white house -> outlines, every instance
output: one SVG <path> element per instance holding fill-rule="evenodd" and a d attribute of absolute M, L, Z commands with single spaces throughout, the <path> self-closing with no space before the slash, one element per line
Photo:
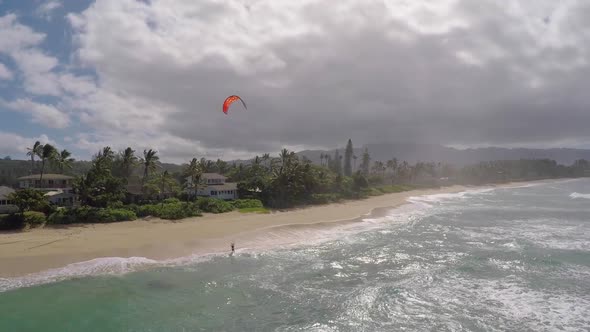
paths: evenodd
<path fill-rule="evenodd" d="M 59 206 L 71 206 L 77 204 L 77 195 L 74 194 L 72 187 L 73 182 L 75 178 L 74 177 L 61 174 L 43 174 L 43 181 L 39 181 L 40 175 L 34 175 L 24 176 L 17 179 L 19 182 L 19 188 L 24 189 L 29 188 L 43 191 L 48 198 L 50 202 Z"/>
<path fill-rule="evenodd" d="M 238 198 L 237 187 L 237 183 L 226 182 L 226 177 L 217 173 L 203 173 L 201 177 L 201 183 L 198 185 L 197 196 L 203 196 L 229 200 Z M 191 177 L 186 177 L 187 185 L 187 193 L 194 195 L 195 194 L 194 189 L 190 189 L 192 186 L 192 181 Z"/>
<path fill-rule="evenodd" d="M 17 212 L 18 211 L 18 207 L 11 202 L 8 198 L 7 196 L 12 193 L 16 191 L 15 190 L 9 187 L 4 186 L 0 186 L 0 214 L 4 214 Z"/>

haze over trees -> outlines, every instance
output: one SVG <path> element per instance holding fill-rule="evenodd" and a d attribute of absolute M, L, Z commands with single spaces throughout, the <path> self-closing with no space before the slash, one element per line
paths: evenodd
<path fill-rule="evenodd" d="M 383 160 L 375 158 L 367 146 L 362 150 L 360 158 L 356 156 L 352 141 L 348 139 L 342 156 L 338 148 L 331 154 L 321 153 L 318 162 L 283 148 L 277 155 L 265 154 L 240 163 L 194 157 L 187 164 L 179 165 L 161 163 L 157 150 L 145 149 L 141 157 L 136 156 L 135 150 L 129 147 L 117 153 L 107 146 L 97 152 L 90 162 L 76 162 L 67 150 L 60 151 L 52 145 L 36 142 L 26 151 L 28 160 L 0 160 L 0 162 L 24 165 L 24 172 L 38 174 L 40 181 L 47 171 L 72 174 L 76 177 L 73 186 L 82 206 L 59 210 L 47 203 L 45 197 L 22 191 L 13 197 L 19 203 L 20 217 L 11 217 L 11 222 L 21 220 L 15 224 L 38 224 L 47 217 L 47 222 L 55 223 L 121 221 L 149 215 L 171 219 L 197 216 L 204 212 L 226 212 L 238 208 L 260 210 L 264 206 L 271 208 L 285 208 L 299 205 L 328 203 L 344 199 L 357 199 L 390 192 L 455 184 L 483 184 L 513 181 L 590 176 L 590 163 L 584 159 L 578 159 L 570 165 L 562 165 L 551 159 L 529 159 L 485 161 L 465 166 L 433 161 L 410 163 L 392 156 Z M 202 173 L 216 172 L 226 176 L 230 182 L 237 182 L 239 195 L 242 200 L 231 203 L 215 199 L 196 197 L 198 190 L 203 187 Z"/>

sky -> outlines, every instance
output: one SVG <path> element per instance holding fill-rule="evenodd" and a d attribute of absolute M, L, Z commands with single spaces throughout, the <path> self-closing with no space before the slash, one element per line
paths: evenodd
<path fill-rule="evenodd" d="M 196 0 L 76 0 L 0 0 L 0 155 L 24 160 L 26 149 L 38 140 L 72 151 L 77 159 L 88 159 L 105 145 L 117 150 L 130 146 L 141 153 L 146 147 L 156 149 L 164 162 L 185 162 L 194 157 L 233 159 L 265 153 L 278 153 L 283 146 L 291 150 L 343 147 L 349 137 L 357 145 L 376 142 L 426 142 L 461 147 L 494 146 L 590 148 L 590 1 L 584 0 L 421 0 Z M 248 107 L 234 103 L 226 116 L 221 110 L 222 101 L 231 94 L 241 95 Z"/>

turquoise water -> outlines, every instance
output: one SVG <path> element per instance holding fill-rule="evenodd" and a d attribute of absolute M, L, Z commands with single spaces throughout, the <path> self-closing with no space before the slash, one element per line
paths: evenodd
<path fill-rule="evenodd" d="M 282 235 L 310 240 L 315 233 L 317 241 L 294 247 L 274 249 L 241 250 L 232 258 L 226 256 L 192 257 L 164 264 L 140 258 L 100 260 L 26 278 L 0 280 L 0 331 L 362 331 L 590 331 L 590 180 L 573 180 L 518 188 L 487 190 L 412 198 L 412 205 L 389 211 L 382 217 L 370 217 L 363 223 L 327 230 L 318 229 L 299 234 L 292 229 Z M 106 274 L 70 279 L 67 275 Z M 142 267 L 140 271 L 115 275 L 111 274 Z M 282 234 L 278 231 L 273 236 L 274 240 Z"/>

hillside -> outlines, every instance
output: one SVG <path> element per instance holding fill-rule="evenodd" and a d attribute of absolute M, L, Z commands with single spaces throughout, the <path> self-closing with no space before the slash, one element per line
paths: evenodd
<path fill-rule="evenodd" d="M 537 149 L 517 148 L 513 149 L 492 147 L 488 148 L 467 149 L 463 150 L 432 144 L 397 143 L 391 144 L 388 143 L 384 144 L 368 144 L 360 148 L 355 148 L 354 153 L 360 158 L 366 146 L 369 150 L 372 161 L 380 160 L 385 161 L 396 157 L 399 161 L 404 160 L 412 164 L 420 161 L 427 162 L 431 161 L 438 162 L 442 162 L 462 166 L 477 163 L 481 161 L 502 160 L 535 159 L 544 159 L 546 158 L 554 160 L 561 164 L 570 165 L 577 159 L 583 159 L 590 160 L 590 150 L 561 148 L 557 149 Z M 326 151 L 320 150 L 306 150 L 297 153 L 301 156 L 304 156 L 319 164 L 321 154 L 326 153 L 333 155 L 335 150 Z M 341 147 L 340 151 L 341 153 L 345 150 Z"/>

